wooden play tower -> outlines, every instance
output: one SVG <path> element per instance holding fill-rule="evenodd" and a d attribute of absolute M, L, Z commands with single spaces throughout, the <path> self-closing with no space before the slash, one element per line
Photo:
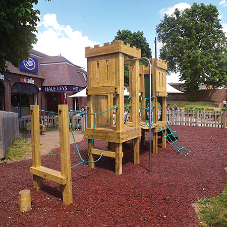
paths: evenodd
<path fill-rule="evenodd" d="M 103 113 L 95 115 L 88 114 L 88 127 L 86 130 L 86 137 L 88 140 L 88 153 L 91 147 L 91 155 L 88 157 L 90 162 L 94 161 L 94 154 L 115 158 L 115 174 L 122 174 L 122 159 L 123 155 L 122 148 L 122 143 L 129 140 L 133 140 L 134 160 L 135 165 L 139 163 L 139 139 L 141 135 L 141 128 L 139 124 L 139 60 L 133 61 L 131 65 L 131 113 L 131 125 L 124 124 L 124 65 L 125 59 L 124 54 L 137 58 L 141 58 L 141 50 L 124 43 L 118 39 L 114 44 L 105 43 L 104 46 L 95 45 L 94 48 L 89 47 L 85 48 L 85 56 L 87 59 L 87 93 L 88 113 Z M 94 146 L 94 140 L 108 141 L 108 151 L 97 149 Z M 116 125 L 113 125 L 113 111 L 105 112 L 113 107 L 113 100 L 114 96 L 116 100 Z M 90 167 L 94 169 L 94 163 L 88 163 Z"/>
<path fill-rule="evenodd" d="M 152 75 L 152 89 L 153 111 L 152 109 L 153 117 L 153 122 L 151 126 L 151 129 L 153 133 L 153 153 L 158 153 L 158 133 L 162 131 L 164 132 L 159 134 L 163 135 L 162 136 L 162 148 L 166 148 L 165 130 L 167 125 L 166 112 L 166 99 L 167 95 L 166 84 L 166 77 L 167 63 L 157 59 L 158 58 L 153 58 L 152 61 L 151 71 Z M 142 132 L 142 136 L 141 141 L 143 146 L 145 143 L 145 132 L 148 132 L 150 128 L 145 118 L 146 114 L 145 115 L 146 107 L 146 100 L 145 102 L 146 96 L 146 85 L 148 81 L 149 71 L 149 67 L 140 66 L 140 91 L 142 99 L 142 104 L 141 115 L 140 124 Z M 160 119 L 158 119 L 158 101 L 161 107 L 161 114 Z"/>

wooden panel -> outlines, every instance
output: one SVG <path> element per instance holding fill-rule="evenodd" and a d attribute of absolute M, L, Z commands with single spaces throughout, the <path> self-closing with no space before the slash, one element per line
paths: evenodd
<path fill-rule="evenodd" d="M 135 128 L 131 128 L 126 130 L 120 131 L 108 130 L 96 128 L 94 134 L 94 140 L 109 141 L 107 142 L 121 143 L 141 136 L 141 128 L 139 127 Z M 93 131 L 93 129 L 86 128 L 86 138 L 88 139 L 92 139 Z"/>
<path fill-rule="evenodd" d="M 87 92 L 86 90 L 87 95 L 101 95 L 116 94 L 117 92 L 117 87 L 113 86 L 104 86 L 106 87 L 101 86 L 99 87 L 95 87 L 87 88 Z"/>
<path fill-rule="evenodd" d="M 103 156 L 112 157 L 110 158 L 115 158 L 116 157 L 116 153 L 112 151 L 108 150 L 109 151 L 98 149 L 92 149 L 91 152 L 92 154 L 101 155 L 102 152 Z"/>
<path fill-rule="evenodd" d="M 165 91 L 156 91 L 156 96 L 167 97 L 168 95 L 169 94 Z"/>
<path fill-rule="evenodd" d="M 138 58 L 142 57 L 141 56 L 141 50 L 136 48 L 137 47 L 130 47 L 129 43 L 125 45 L 122 40 L 116 40 L 114 43 L 114 44 L 109 45 L 109 43 L 107 43 L 103 46 L 102 47 L 98 46 L 93 47 L 95 48 L 90 47 L 86 47 L 85 50 L 85 57 L 88 58 L 90 57 L 104 55 L 112 53 L 122 53 Z"/>
<path fill-rule="evenodd" d="M 144 75 L 149 75 L 149 66 L 147 67 L 145 67 L 144 70 Z M 151 75 L 152 73 L 153 66 L 151 64 Z"/>
<path fill-rule="evenodd" d="M 58 171 L 41 166 L 37 167 L 31 167 L 30 170 L 31 173 L 42 178 L 44 178 L 55 182 L 60 184 L 65 185 L 66 183 L 66 178 L 63 176 L 62 176 L 60 171 Z"/>

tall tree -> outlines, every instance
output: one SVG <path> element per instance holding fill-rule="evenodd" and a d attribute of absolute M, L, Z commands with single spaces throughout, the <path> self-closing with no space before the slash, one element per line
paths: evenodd
<path fill-rule="evenodd" d="M 36 38 L 35 32 L 37 32 L 36 27 L 39 20 L 39 11 L 33 8 L 33 3 L 37 4 L 39 0 L 1 0 L 0 3 L 0 72 L 3 73 L 7 69 L 6 65 L 6 61 L 11 62 L 14 66 L 19 67 L 21 60 L 29 58 L 29 51 L 32 47 L 32 44 L 36 43 L 37 39 Z"/>
<path fill-rule="evenodd" d="M 176 8 L 174 14 L 170 16 L 165 15 L 160 24 L 155 28 L 158 35 L 158 39 L 163 45 L 160 51 L 160 58 L 167 61 L 168 65 L 168 71 L 176 72 L 180 72 L 180 80 L 185 82 L 188 99 L 192 101 L 196 101 L 198 97 L 198 87 L 200 83 L 202 83 L 216 87 L 221 85 L 227 83 L 227 41 L 218 17 L 219 15 L 218 9 L 213 5 L 198 4 L 194 3 L 191 8 L 185 9 L 182 13 Z"/>
<path fill-rule="evenodd" d="M 127 43 L 131 45 L 131 46 L 135 46 L 137 48 L 141 49 L 141 56 L 144 57 L 151 58 L 152 56 L 151 50 L 147 41 L 145 37 L 144 36 L 143 31 L 141 32 L 142 31 L 133 32 L 133 33 L 129 30 L 121 30 L 123 31 L 118 30 L 117 34 L 114 39 L 113 42 L 116 40 L 120 40 L 124 41 L 125 45 Z M 125 65 L 124 76 L 125 83 L 128 84 L 129 80 L 129 76 L 128 69 L 127 65 Z M 146 65 L 148 64 L 146 60 L 144 61 L 145 60 L 141 61 L 140 60 L 140 64 Z"/>

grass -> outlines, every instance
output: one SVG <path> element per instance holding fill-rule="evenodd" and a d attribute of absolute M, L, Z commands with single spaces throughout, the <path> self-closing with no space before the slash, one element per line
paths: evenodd
<path fill-rule="evenodd" d="M 23 138 L 21 134 L 19 134 L 18 138 L 16 138 L 13 142 L 13 143 L 8 149 L 6 153 L 6 159 L 23 159 L 24 155 L 32 152 L 32 147 L 30 143 L 27 139 Z"/>
<path fill-rule="evenodd" d="M 218 107 L 218 103 L 212 102 L 207 102 L 199 101 L 195 102 L 185 101 L 167 101 L 168 105 L 169 103 L 171 107 L 173 107 L 175 103 L 180 109 L 191 108 L 189 107 L 199 108 L 203 108 L 207 109 L 212 108 L 216 108 Z"/>
<path fill-rule="evenodd" d="M 226 176 L 226 185 L 222 193 L 212 198 L 208 198 L 200 199 L 198 202 L 200 214 L 200 227 L 206 227 L 211 226 L 218 227 L 227 226 L 227 174 Z"/>

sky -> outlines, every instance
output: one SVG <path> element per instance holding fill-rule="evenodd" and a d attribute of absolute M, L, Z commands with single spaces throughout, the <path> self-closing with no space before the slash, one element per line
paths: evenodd
<path fill-rule="evenodd" d="M 144 0 L 141 2 L 137 0 L 116 0 L 112 1 L 106 0 L 53 0 L 49 1 L 45 0 L 39 0 L 38 4 L 33 6 L 40 11 L 40 21 L 37 27 L 38 32 L 37 34 L 38 42 L 32 47 L 36 50 L 48 55 L 53 56 L 62 55 L 74 64 L 87 69 L 87 61 L 85 57 L 85 47 L 89 46 L 92 47 L 97 44 L 101 46 L 108 42 L 112 42 L 118 30 L 128 29 L 132 32 L 142 31 L 152 51 L 153 58 L 155 53 L 154 46 L 154 41 L 157 36 L 156 31 L 156 27 L 163 19 L 165 13 L 169 15 L 173 13 L 175 8 L 182 10 L 191 6 L 195 2 L 198 4 L 203 3 L 206 5 L 212 4 L 218 8 L 219 12 L 220 22 L 227 37 L 227 0 L 210 0 L 196 1 L 186 0 L 188 1 L 166 0 L 159 1 L 155 0 Z M 172 74 L 167 77 L 167 83 L 174 82 L 178 82 L 178 75 Z M 159 55 L 158 49 L 156 54 Z"/>

